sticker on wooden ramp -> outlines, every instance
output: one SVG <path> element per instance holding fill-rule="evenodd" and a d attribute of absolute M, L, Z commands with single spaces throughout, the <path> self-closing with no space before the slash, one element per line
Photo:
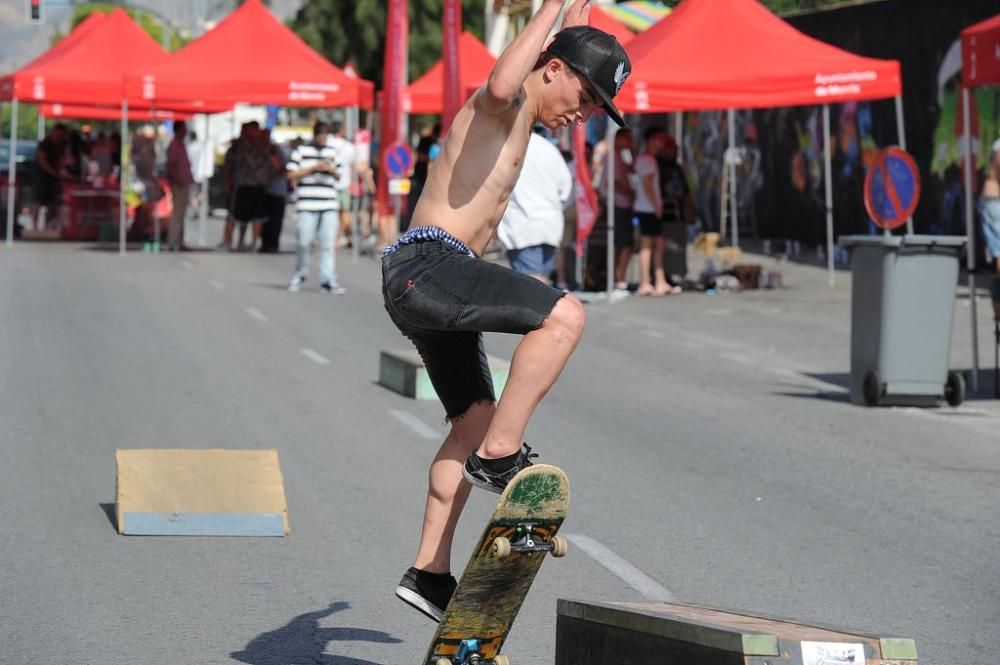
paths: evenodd
<path fill-rule="evenodd" d="M 282 475 L 276 450 L 216 450 L 134 449 L 116 451 L 117 474 L 116 513 L 118 532 L 124 535 L 224 536 L 285 536 L 290 532 Z"/>

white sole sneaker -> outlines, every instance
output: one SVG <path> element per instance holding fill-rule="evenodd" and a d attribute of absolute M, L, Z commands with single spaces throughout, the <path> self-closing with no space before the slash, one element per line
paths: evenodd
<path fill-rule="evenodd" d="M 404 602 L 418 610 L 436 622 L 440 623 L 444 613 L 415 592 L 402 586 L 397 586 L 395 595 Z"/>

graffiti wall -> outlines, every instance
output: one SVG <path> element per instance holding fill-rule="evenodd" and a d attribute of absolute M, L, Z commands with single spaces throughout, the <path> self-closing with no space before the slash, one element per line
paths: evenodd
<path fill-rule="evenodd" d="M 1000 12 L 996 0 L 963 0 L 957 3 L 934 0 L 887 0 L 788 18 L 796 28 L 816 38 L 861 55 L 899 60 L 902 67 L 907 148 L 919 164 L 923 186 L 921 200 L 913 219 L 917 231 L 928 233 L 964 233 L 960 143 L 957 137 L 962 130 L 959 94 L 960 53 L 957 42 L 961 29 Z M 813 243 L 822 238 L 824 209 L 822 198 L 821 108 L 796 108 L 756 112 L 764 164 L 765 183 L 756 200 L 762 233 L 774 237 L 792 237 Z M 836 234 L 862 232 L 869 227 L 861 198 L 865 169 L 875 148 L 898 144 L 894 104 L 891 100 L 831 107 L 835 148 L 833 155 Z M 973 150 L 981 167 L 991 144 L 1000 134 L 1000 89 L 978 89 L 971 107 L 972 129 L 977 138 Z"/>

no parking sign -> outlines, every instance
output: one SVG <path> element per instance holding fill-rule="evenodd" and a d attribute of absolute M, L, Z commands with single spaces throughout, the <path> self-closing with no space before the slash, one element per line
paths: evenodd
<path fill-rule="evenodd" d="M 414 162 L 414 157 L 412 149 L 406 143 L 396 143 L 391 146 L 385 151 L 382 165 L 389 178 L 405 178 L 408 174 Z"/>
<path fill-rule="evenodd" d="M 864 201 L 866 209 L 875 224 L 884 229 L 894 229 L 903 225 L 912 215 L 919 201 L 920 189 L 919 172 L 913 158 L 899 147 L 889 147 L 878 152 L 867 173 L 864 186 Z"/>

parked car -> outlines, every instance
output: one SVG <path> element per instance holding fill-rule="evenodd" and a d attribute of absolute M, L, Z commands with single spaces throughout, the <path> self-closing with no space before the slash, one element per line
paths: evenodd
<path fill-rule="evenodd" d="M 25 173 L 26 180 L 32 176 L 37 146 L 36 141 L 27 139 L 19 139 L 17 143 L 17 151 L 16 160 L 18 180 L 22 179 L 22 173 Z M 10 146 L 10 138 L 2 138 L 0 141 L 0 173 L 5 174 L 9 171 Z"/>
<path fill-rule="evenodd" d="M 37 145 L 35 140 L 19 139 L 17 143 L 16 156 L 16 199 L 18 209 L 22 209 L 33 204 L 34 200 L 35 159 Z M 5 232 L 10 153 L 10 141 L 7 137 L 0 140 L 0 191 L 0 232 Z M 15 231 L 20 230 L 15 227 Z"/>

